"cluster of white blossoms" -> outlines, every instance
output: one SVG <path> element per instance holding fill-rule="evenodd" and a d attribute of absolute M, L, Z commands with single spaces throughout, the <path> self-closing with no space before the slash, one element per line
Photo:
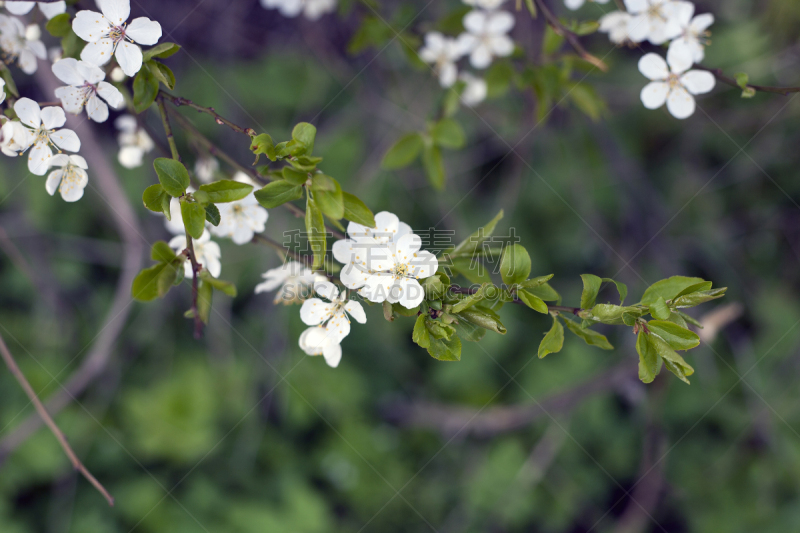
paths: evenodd
<path fill-rule="evenodd" d="M 142 167 L 144 155 L 155 148 L 154 142 L 144 129 L 140 128 L 136 118 L 131 115 L 122 115 L 116 119 L 115 126 L 119 132 L 118 139 L 120 150 L 118 154 L 118 160 L 123 167 L 130 169 Z"/>
<path fill-rule="evenodd" d="M 705 47 L 708 43 L 709 34 L 707 30 L 715 20 L 711 13 L 694 16 L 695 8 L 693 2 L 677 0 L 623 0 L 627 11 L 615 11 L 607 14 L 601 18 L 599 31 L 608 33 L 611 41 L 617 44 L 649 42 L 655 45 L 669 44 L 666 62 L 659 54 L 649 53 L 642 58 L 639 64 L 640 72 L 652 81 L 641 91 L 641 100 L 647 109 L 657 109 L 666 104 L 670 113 L 678 119 L 685 119 L 692 115 L 696 108 L 695 95 L 708 93 L 714 88 L 716 81 L 712 74 L 703 70 L 690 70 L 691 66 L 703 60 Z M 584 3 L 574 2 L 575 9 Z"/>
<path fill-rule="evenodd" d="M 124 107 L 124 98 L 122 94 L 116 87 L 105 81 L 105 72 L 99 67 L 84 61 L 79 61 L 73 58 L 65 58 L 55 62 L 52 67 L 53 73 L 66 85 L 55 90 L 55 96 L 61 100 L 63 108 L 67 112 L 77 115 L 85 109 L 90 119 L 99 123 L 105 122 L 109 116 L 109 105 L 116 110 Z"/>
<path fill-rule="evenodd" d="M 254 186 L 253 191 L 243 199 L 234 202 L 222 203 L 217 206 L 221 216 L 221 220 L 218 226 L 210 226 L 210 231 L 214 236 L 231 239 L 236 245 L 242 245 L 250 243 L 256 233 L 264 232 L 268 216 L 268 211 L 258 203 L 255 197 L 256 185 L 247 175 L 238 171 L 234 176 L 235 181 L 249 184 Z"/>
<path fill-rule="evenodd" d="M 4 61 L 9 64 L 14 63 L 25 73 L 30 75 L 36 72 L 38 65 L 38 59 L 47 59 L 46 47 L 41 40 L 41 31 L 38 25 L 34 24 L 26 27 L 18 18 L 0 14 L 0 48 Z"/>
<path fill-rule="evenodd" d="M 337 0 L 261 0 L 262 6 L 267 9 L 277 9 L 284 17 L 295 17 L 302 13 L 308 20 L 316 20 L 328 13 L 335 11 L 337 4 Z"/>
<path fill-rule="evenodd" d="M 487 94 L 487 85 L 485 80 L 467 72 L 459 75 L 456 63 L 462 58 L 468 56 L 471 66 L 476 69 L 487 69 L 496 57 L 507 57 L 513 53 L 514 44 L 508 34 L 516 21 L 510 12 L 497 10 L 505 0 L 463 0 L 467 4 L 475 8 L 466 14 L 463 19 L 464 33 L 455 38 L 448 37 L 438 32 L 430 32 L 425 35 L 425 43 L 419 52 L 419 57 L 425 62 L 432 65 L 443 88 L 450 88 L 460 79 L 465 85 L 461 97 L 463 103 L 471 107 L 483 101 Z"/>

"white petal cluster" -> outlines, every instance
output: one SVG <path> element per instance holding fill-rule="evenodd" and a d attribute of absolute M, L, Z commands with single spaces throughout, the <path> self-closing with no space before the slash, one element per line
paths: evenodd
<path fill-rule="evenodd" d="M 467 72 L 463 72 L 458 78 L 465 83 L 461 96 L 461 102 L 468 107 L 473 107 L 485 100 L 488 90 L 487 82 L 482 78 L 477 77 Z"/>
<path fill-rule="evenodd" d="M 214 278 L 219 277 L 221 270 L 221 261 L 220 263 L 221 251 L 219 246 L 216 242 L 211 241 L 211 237 L 208 231 L 204 231 L 201 237 L 197 239 L 193 239 L 193 245 L 196 261 L 206 269 Z M 168 244 L 177 253 L 181 253 L 187 246 L 186 235 L 178 235 L 171 239 Z M 190 279 L 193 275 L 192 266 L 189 261 L 185 261 L 184 266 L 185 276 Z"/>
<path fill-rule="evenodd" d="M 707 31 L 714 21 L 714 15 L 709 13 L 698 15 L 693 17 L 695 8 L 693 4 L 689 3 L 678 11 L 677 18 L 678 23 L 681 29 L 681 34 L 670 43 L 670 48 L 676 47 L 678 48 L 683 47 L 687 48 L 695 63 L 701 62 L 704 58 L 705 47 L 711 34 Z"/>
<path fill-rule="evenodd" d="M 162 31 L 160 24 L 145 17 L 136 18 L 128 24 L 127 21 L 130 15 L 130 0 L 96 0 L 102 13 L 86 10 L 79 11 L 73 21 L 73 30 L 82 39 L 88 43 L 81 53 L 81 59 L 97 66 L 102 66 L 109 62 L 113 55 L 126 76 L 133 76 L 142 68 L 143 56 L 140 45 L 155 45 L 161 37 Z"/>
<path fill-rule="evenodd" d="M 213 235 L 219 237 L 229 238 L 237 245 L 247 244 L 252 240 L 255 233 L 263 232 L 268 216 L 267 210 L 260 205 L 252 192 L 248 196 L 241 200 L 233 202 L 217 204 L 222 219 L 217 227 L 211 226 L 210 230 Z"/>
<path fill-rule="evenodd" d="M 119 131 L 118 140 L 120 147 L 120 151 L 118 155 L 118 159 L 121 165 L 126 168 L 131 169 L 139 167 L 143 164 L 143 159 L 145 154 L 153 150 L 155 146 L 153 141 L 144 129 L 139 128 L 136 118 L 131 115 L 124 115 L 117 118 L 115 122 L 115 126 Z"/>
<path fill-rule="evenodd" d="M 426 251 L 421 251 L 421 240 L 408 225 L 400 221 L 396 215 L 386 212 L 375 214 L 376 228 L 370 228 L 351 222 L 348 227 L 348 238 L 334 243 L 332 250 L 335 259 L 344 265 L 340 274 L 340 279 L 347 289 L 353 290 L 358 289 L 359 295 L 373 302 L 383 302 L 398 303 L 410 309 L 420 305 L 424 298 L 424 291 L 418 280 L 433 276 L 438 268 L 438 260 L 434 255 Z"/>
<path fill-rule="evenodd" d="M 68 202 L 75 202 L 81 199 L 84 194 L 84 190 L 88 183 L 88 175 L 86 171 L 88 167 L 86 160 L 82 157 L 77 155 L 56 154 L 51 161 L 51 167 L 55 169 L 48 176 L 46 182 L 46 190 L 52 196 L 56 191 L 60 192 L 63 199 Z"/>
<path fill-rule="evenodd" d="M 81 143 L 77 135 L 74 131 L 67 129 L 60 129 L 66 122 L 65 112 L 59 107 L 46 107 L 42 110 L 37 103 L 27 98 L 21 98 L 14 103 L 14 110 L 20 122 L 12 122 L 21 126 L 10 126 L 14 129 L 12 137 L 18 153 L 22 153 L 29 149 L 28 158 L 28 167 L 31 173 L 41 176 L 45 175 L 50 167 L 54 147 L 59 154 L 63 150 L 71 152 L 79 152 Z"/>
<path fill-rule="evenodd" d="M 687 49 L 671 47 L 667 52 L 667 62 L 660 56 L 654 53 L 650 53 L 641 58 L 639 65 L 640 72 L 652 81 L 641 91 L 641 100 L 647 109 L 657 109 L 666 103 L 669 111 L 673 116 L 679 119 L 685 119 L 694 113 L 696 105 L 693 95 L 708 93 L 715 87 L 715 78 L 710 72 L 699 70 L 689 70 L 693 62 Z"/>
<path fill-rule="evenodd" d="M 565 6 L 569 9 L 576 10 L 583 6 L 587 2 L 594 2 L 600 4 L 606 4 L 611 0 L 564 0 Z"/>
<path fill-rule="evenodd" d="M 53 73 L 66 85 L 55 90 L 55 96 L 61 100 L 64 111 L 78 115 L 85 108 L 89 118 L 99 123 L 104 122 L 108 119 L 109 113 L 108 105 L 117 110 L 124 106 L 124 97 L 116 87 L 105 81 L 105 72 L 98 67 L 89 63 L 71 58 L 66 58 L 55 62 L 52 67 Z"/>
<path fill-rule="evenodd" d="M 514 49 L 513 41 L 507 34 L 513 28 L 515 21 L 511 13 L 504 11 L 473 10 L 465 15 L 463 22 L 466 32 L 458 37 L 465 54 L 469 54 L 471 64 L 474 68 L 481 69 L 487 68 L 495 57 L 505 57 L 511 55 Z"/>
<path fill-rule="evenodd" d="M 216 158 L 208 156 L 197 158 L 195 165 L 195 173 L 199 181 L 203 183 L 209 183 L 214 181 L 216 175 L 220 168 L 219 162 Z"/>
<path fill-rule="evenodd" d="M 463 48 L 457 39 L 447 37 L 436 31 L 426 34 L 424 46 L 419 51 L 419 57 L 425 62 L 431 64 L 438 75 L 440 84 L 444 88 L 449 88 L 457 81 L 458 74 L 456 63 L 463 55 Z"/>
<path fill-rule="evenodd" d="M 337 0 L 261 0 L 262 6 L 267 9 L 277 9 L 284 17 L 295 17 L 302 13 L 308 20 L 317 20 L 324 15 L 335 11 L 337 4 Z"/>
<path fill-rule="evenodd" d="M 332 367 L 338 366 L 342 355 L 340 343 L 350 332 L 350 316 L 360 323 L 366 323 L 366 315 L 360 303 L 348 300 L 346 291 L 340 292 L 333 283 L 325 281 L 314 285 L 314 290 L 323 300 L 319 298 L 310 298 L 304 302 L 300 312 L 301 319 L 307 325 L 312 326 L 301 334 L 299 341 L 300 347 L 309 355 L 323 355 L 328 365 Z"/>
<path fill-rule="evenodd" d="M 48 3 L 29 1 L 6 2 L 5 7 L 9 12 L 15 15 L 24 15 L 31 12 L 35 5 L 38 5 L 39 9 L 45 16 L 48 20 L 53 18 L 55 16 L 66 12 L 66 2 L 62 0 L 56 2 Z"/>
<path fill-rule="evenodd" d="M 0 15 L 0 48 L 5 56 L 8 63 L 15 62 L 23 72 L 29 75 L 35 73 L 38 67 L 38 59 L 47 59 L 47 49 L 40 39 L 41 31 L 37 25 L 32 25 L 26 28 L 18 18 Z"/>
<path fill-rule="evenodd" d="M 255 293 L 269 292 L 278 289 L 273 303 L 282 303 L 287 305 L 304 300 L 306 292 L 316 283 L 326 282 L 328 277 L 314 272 L 301 263 L 294 261 L 289 261 L 280 267 L 269 270 L 261 276 L 266 280 L 255 287 Z"/>

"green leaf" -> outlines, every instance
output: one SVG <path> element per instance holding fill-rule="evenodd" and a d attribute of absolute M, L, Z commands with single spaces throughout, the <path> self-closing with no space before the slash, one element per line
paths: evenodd
<path fill-rule="evenodd" d="M 151 247 L 151 258 L 152 260 L 164 263 L 168 263 L 176 258 L 176 254 L 166 242 L 162 241 L 158 241 Z"/>
<path fill-rule="evenodd" d="M 601 99 L 592 86 L 582 82 L 577 82 L 568 88 L 567 96 L 572 102 L 572 103 L 592 120 L 597 121 L 601 118 L 602 114 L 606 107 L 605 102 Z"/>
<path fill-rule="evenodd" d="M 455 316 L 460 317 L 474 325 L 493 331 L 502 335 L 506 334 L 507 330 L 500 320 L 496 313 L 482 307 L 473 307 L 463 311 Z"/>
<path fill-rule="evenodd" d="M 693 332 L 670 321 L 656 320 L 647 323 L 647 327 L 651 332 L 665 341 L 674 350 L 688 350 L 694 348 L 700 344 L 699 336 Z"/>
<path fill-rule="evenodd" d="M 142 270 L 135 278 L 132 285 L 132 297 L 139 301 L 151 301 L 159 296 L 158 289 L 158 278 L 165 267 L 167 267 L 168 263 L 160 263 L 149 268 Z"/>
<path fill-rule="evenodd" d="M 312 153 L 314 147 L 316 134 L 316 127 L 309 123 L 301 122 L 295 126 L 292 132 L 292 139 L 303 146 L 305 149 L 303 154 L 293 154 L 296 155 L 307 155 Z"/>
<path fill-rule="evenodd" d="M 434 358 L 441 361 L 460 361 L 462 345 L 458 335 L 453 335 L 451 339 L 441 338 L 430 338 L 430 345 L 428 348 L 428 353 Z"/>
<path fill-rule="evenodd" d="M 663 360 L 666 367 L 669 370 L 685 383 L 689 384 L 687 377 L 694 373 L 694 369 L 686 363 L 684 359 L 671 348 L 668 343 L 659 337 L 654 335 L 649 335 L 648 337 L 658 354 Z"/>
<path fill-rule="evenodd" d="M 300 171 L 295 169 L 291 167 L 284 167 L 282 170 L 282 175 L 284 180 L 294 185 L 305 185 L 309 177 L 308 172 L 304 171 Z"/>
<path fill-rule="evenodd" d="M 8 68 L 3 68 L 0 72 L 0 77 L 5 81 L 6 87 L 5 86 L 6 91 L 15 97 L 20 97 L 19 93 L 11 72 Z"/>
<path fill-rule="evenodd" d="M 440 190 L 444 189 L 445 181 L 445 172 L 441 152 L 438 146 L 432 144 L 424 146 L 422 157 L 424 168 L 429 181 L 435 189 Z"/>
<path fill-rule="evenodd" d="M 190 184 L 190 180 L 188 172 L 182 163 L 173 159 L 165 158 L 157 158 L 154 162 L 154 167 L 160 182 L 166 192 L 173 197 L 179 197 L 185 194 L 186 190 Z"/>
<path fill-rule="evenodd" d="M 464 340 L 470 342 L 479 342 L 485 335 L 487 331 L 486 329 L 471 323 L 466 320 L 457 320 L 452 324 L 455 329 L 458 336 Z"/>
<path fill-rule="evenodd" d="M 154 58 L 160 58 L 164 59 L 173 55 L 181 49 L 181 46 L 170 42 L 164 42 L 166 43 L 161 43 L 147 50 L 143 51 L 143 61 L 146 62 Z"/>
<path fill-rule="evenodd" d="M 423 314 L 417 317 L 412 334 L 412 341 L 422 347 L 427 349 L 430 345 L 430 335 L 426 326 L 425 323 L 427 317 Z"/>
<path fill-rule="evenodd" d="M 500 265 L 500 270 L 503 282 L 509 287 L 522 282 L 526 280 L 530 274 L 531 270 L 531 262 L 530 257 L 526 249 L 522 245 L 514 244 L 505 248 Z"/>
<path fill-rule="evenodd" d="M 174 74 L 171 69 L 162 63 L 152 60 L 146 63 L 152 74 L 156 79 L 166 87 L 171 90 L 175 89 L 176 80 Z"/>
<path fill-rule="evenodd" d="M 564 330 L 558 317 L 554 317 L 553 325 L 551 328 L 541 341 L 538 350 L 538 358 L 542 359 L 547 355 L 551 353 L 556 353 L 560 352 L 563 346 L 564 338 Z"/>
<path fill-rule="evenodd" d="M 582 274 L 581 276 L 583 283 L 583 289 L 580 304 L 581 309 L 592 309 L 595 305 L 597 296 L 599 292 L 602 282 L 601 278 L 592 274 Z"/>
<path fill-rule="evenodd" d="M 749 75 L 743 72 L 739 72 L 734 74 L 734 78 L 741 89 L 746 90 L 749 83 Z"/>
<path fill-rule="evenodd" d="M 216 205 L 212 204 L 204 205 L 205 213 L 206 222 L 207 221 L 216 227 L 220 225 L 221 219 L 221 214 L 219 210 Z"/>
<path fill-rule="evenodd" d="M 430 133 L 435 145 L 443 148 L 454 149 L 458 149 L 463 148 L 466 142 L 466 137 L 462 127 L 458 122 L 451 118 L 446 118 L 441 120 L 433 126 Z"/>
<path fill-rule="evenodd" d="M 270 183 L 254 193 L 257 200 L 263 207 L 270 209 L 281 205 L 287 202 L 300 199 L 303 195 L 303 186 L 295 185 L 283 180 L 279 180 Z"/>
<path fill-rule="evenodd" d="M 696 284 L 705 282 L 703 279 L 694 277 L 674 276 L 655 283 L 646 289 L 643 295 L 640 304 L 648 306 L 655 302 L 659 297 L 663 297 L 665 301 L 671 300 L 686 288 Z"/>
<path fill-rule="evenodd" d="M 537 9 L 534 3 L 534 0 L 525 0 L 525 3 L 528 10 L 532 18 L 536 19 L 537 17 Z"/>
<path fill-rule="evenodd" d="M 537 277 L 526 280 L 519 284 L 521 288 L 529 289 L 533 289 L 537 287 L 541 286 L 545 284 L 555 276 L 552 274 L 550 275 Z"/>
<path fill-rule="evenodd" d="M 403 168 L 411 164 L 419 155 L 423 147 L 423 137 L 417 132 L 405 135 L 390 148 L 384 156 L 381 165 L 385 170 L 393 170 Z"/>
<path fill-rule="evenodd" d="M 183 222 L 187 232 L 193 238 L 198 239 L 201 237 L 205 229 L 205 224 L 206 212 L 202 205 L 192 202 L 181 200 L 181 213 Z"/>
<path fill-rule="evenodd" d="M 274 144 L 270 135 L 266 134 L 260 134 L 252 139 L 250 149 L 257 157 L 256 164 L 260 158 L 260 154 L 264 154 L 272 161 L 276 161 L 277 157 Z"/>
<path fill-rule="evenodd" d="M 475 305 L 483 299 L 485 291 L 489 287 L 495 288 L 491 283 L 485 283 L 474 293 L 463 298 L 452 306 L 451 313 L 456 314 Z"/>
<path fill-rule="evenodd" d="M 148 67 L 144 64 L 134 79 L 133 88 L 134 92 L 133 97 L 133 102 L 136 113 L 142 113 L 152 105 L 158 94 L 159 86 L 159 82 Z"/>
<path fill-rule="evenodd" d="M 75 34 L 71 27 L 69 31 L 61 40 L 62 54 L 62 58 L 79 58 L 82 51 L 87 43 Z"/>
<path fill-rule="evenodd" d="M 208 324 L 210 314 L 213 295 L 213 286 L 205 281 L 198 286 L 197 308 L 199 317 L 203 323 Z"/>
<path fill-rule="evenodd" d="M 547 282 L 539 286 L 525 289 L 528 292 L 536 296 L 545 301 L 560 301 L 561 298 L 557 291 L 554 290 Z"/>
<path fill-rule="evenodd" d="M 639 377 L 642 382 L 647 383 L 651 383 L 655 378 L 659 372 L 661 364 L 661 358 L 654 346 L 650 341 L 649 335 L 641 330 L 638 334 L 636 344 L 636 350 L 639 355 Z"/>
<path fill-rule="evenodd" d="M 477 230 L 463 241 L 453 248 L 444 251 L 442 255 L 444 257 L 459 255 L 471 256 L 492 235 L 498 223 L 504 216 L 504 211 L 500 210 L 494 218 L 482 227 Z"/>
<path fill-rule="evenodd" d="M 323 264 L 326 251 L 326 228 L 325 230 L 323 215 L 313 199 L 308 198 L 306 205 L 306 210 L 305 221 L 307 236 L 313 255 L 313 262 L 312 269 L 315 270 L 321 268 Z"/>
<path fill-rule="evenodd" d="M 590 310 L 591 318 L 599 322 L 612 325 L 621 325 L 625 323 L 624 315 L 628 314 L 635 318 L 637 318 L 643 314 L 639 307 L 619 306 L 611 304 L 597 304 Z"/>
<path fill-rule="evenodd" d="M 52 36 L 61 38 L 62 37 L 66 37 L 72 29 L 70 18 L 71 18 L 69 13 L 62 13 L 55 16 L 47 22 L 46 29 Z"/>
<path fill-rule="evenodd" d="M 602 278 L 602 281 L 614 283 L 617 289 L 620 299 L 620 305 L 624 304 L 624 302 L 627 296 L 628 292 L 627 286 L 624 283 L 618 282 L 610 278 Z"/>
<path fill-rule="evenodd" d="M 175 264 L 167 264 L 163 270 L 162 270 L 157 279 L 157 292 L 159 298 L 163 298 L 173 286 L 178 277 L 178 268 L 183 269 L 182 262 L 175 262 Z"/>
<path fill-rule="evenodd" d="M 324 158 L 320 157 L 298 156 L 289 160 L 290 164 L 297 169 L 302 171 L 309 172 L 314 171 L 316 167 Z"/>
<path fill-rule="evenodd" d="M 545 27 L 545 33 L 543 41 L 542 48 L 545 54 L 553 54 L 560 49 L 564 41 L 564 37 L 558 33 L 548 24 Z"/>
<path fill-rule="evenodd" d="M 527 306 L 536 311 L 545 314 L 549 313 L 547 304 L 540 298 L 525 290 L 520 290 L 516 293 L 519 299 Z"/>
<path fill-rule="evenodd" d="M 171 218 L 170 205 L 170 197 L 166 192 L 161 184 L 155 184 L 146 188 L 143 194 L 143 203 L 148 210 L 159 213 L 164 213 L 169 218 Z"/>
<path fill-rule="evenodd" d="M 706 291 L 700 291 L 685 295 L 675 299 L 672 304 L 677 308 L 686 308 L 693 307 L 712 300 L 720 298 L 726 293 L 727 288 L 719 288 Z"/>
<path fill-rule="evenodd" d="M 342 189 L 339 183 L 331 177 L 324 174 L 317 173 L 313 176 L 311 190 L 316 203 L 324 215 L 334 220 L 338 220 L 344 217 L 344 206 Z"/>
<path fill-rule="evenodd" d="M 207 283 L 217 290 L 231 297 L 236 297 L 237 293 L 237 290 L 234 284 L 226 281 L 215 278 L 204 268 L 200 273 L 200 277 L 204 283 Z"/>
<path fill-rule="evenodd" d="M 488 99 L 501 97 L 507 93 L 511 85 L 514 74 L 514 70 L 511 64 L 507 61 L 496 61 L 486 72 L 485 80 L 487 85 L 487 97 Z"/>
<path fill-rule="evenodd" d="M 252 185 L 231 180 L 222 180 L 202 185 L 198 189 L 208 194 L 208 201 L 211 203 L 224 203 L 236 201 L 243 199 L 248 196 L 253 189 Z"/>
<path fill-rule="evenodd" d="M 667 305 L 663 297 L 659 296 L 657 300 L 649 306 L 649 310 L 651 315 L 655 318 L 661 320 L 667 320 L 672 312 Z"/>
<path fill-rule="evenodd" d="M 693 317 L 685 313 L 676 310 L 676 314 L 682 318 L 682 319 L 698 328 L 703 329 L 704 327 L 702 323 L 701 323 Z"/>
<path fill-rule="evenodd" d="M 351 221 L 365 226 L 370 228 L 374 228 L 376 224 L 372 211 L 358 198 L 354 195 L 346 192 L 342 193 L 344 208 L 344 218 Z"/>
<path fill-rule="evenodd" d="M 462 257 L 451 259 L 449 263 L 449 269 L 454 275 L 461 274 L 471 282 L 480 284 L 492 281 L 489 271 L 483 264 L 467 257 Z"/>
<path fill-rule="evenodd" d="M 614 349 L 605 336 L 592 330 L 583 328 L 573 321 L 565 318 L 564 321 L 568 328 L 571 332 L 585 341 L 589 345 L 596 346 L 605 350 L 609 350 Z"/>

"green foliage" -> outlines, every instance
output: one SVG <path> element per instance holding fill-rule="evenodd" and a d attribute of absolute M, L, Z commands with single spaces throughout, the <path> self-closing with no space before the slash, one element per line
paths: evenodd
<path fill-rule="evenodd" d="M 561 351 L 564 341 L 564 329 L 558 317 L 554 315 L 553 320 L 553 325 L 549 331 L 548 331 L 539 345 L 538 350 L 538 356 L 541 360 L 547 355 L 551 353 L 557 353 Z"/>
<path fill-rule="evenodd" d="M 216 227 L 220 225 L 221 219 L 221 215 L 219 209 L 213 204 L 208 204 L 204 206 L 205 212 L 206 221 L 207 221 Z"/>
<path fill-rule="evenodd" d="M 604 335 L 601 334 L 587 328 L 584 328 L 570 319 L 564 318 L 567 329 L 580 338 L 588 345 L 597 347 L 604 350 L 612 350 L 613 347 Z"/>
<path fill-rule="evenodd" d="M 154 60 L 150 60 L 145 63 L 142 68 L 143 70 L 146 68 L 150 71 L 153 77 L 167 88 L 171 90 L 175 89 L 176 81 L 175 76 L 171 69 L 162 63 Z"/>
<path fill-rule="evenodd" d="M 414 162 L 419 156 L 423 148 L 424 142 L 422 135 L 415 132 L 406 135 L 401 138 L 390 148 L 384 156 L 382 162 L 382 168 L 389 170 L 393 170 L 403 168 Z"/>
<path fill-rule="evenodd" d="M 252 185 L 231 180 L 221 180 L 206 184 L 201 185 L 198 190 L 208 194 L 208 202 L 215 203 L 225 203 L 237 201 L 243 199 L 248 196 L 253 189 Z"/>
<path fill-rule="evenodd" d="M 133 87 L 133 103 L 136 113 L 142 113 L 152 105 L 158 95 L 159 87 L 159 81 L 149 67 L 143 66 L 134 78 Z"/>
<path fill-rule="evenodd" d="M 147 62 L 155 58 L 164 59 L 170 57 L 180 51 L 181 47 L 182 46 L 170 42 L 160 43 L 147 50 L 143 51 L 143 61 Z"/>
<path fill-rule="evenodd" d="M 62 13 L 55 16 L 46 23 L 45 29 L 53 36 L 62 38 L 67 36 L 72 29 L 71 22 L 71 17 L 69 13 Z"/>
<path fill-rule="evenodd" d="M 151 247 L 151 257 L 157 264 L 141 271 L 133 281 L 132 290 L 133 298 L 140 301 L 148 301 L 164 297 L 172 286 L 180 282 L 180 277 L 183 273 L 183 264 L 186 258 L 183 254 L 177 256 L 164 241 L 158 241 Z"/>
<path fill-rule="evenodd" d="M 180 202 L 182 220 L 188 234 L 192 237 L 196 239 L 201 237 L 205 230 L 206 211 L 203 206 L 186 198 L 182 198 Z"/>
<path fill-rule="evenodd" d="M 179 197 L 184 195 L 190 184 L 190 180 L 188 172 L 183 164 L 173 159 L 165 158 L 157 158 L 154 162 L 154 167 L 160 182 L 165 192 L 173 197 Z"/>
<path fill-rule="evenodd" d="M 261 189 L 255 192 L 255 197 L 262 206 L 269 209 L 279 206 L 287 202 L 300 199 L 303 195 L 303 186 L 293 184 L 289 182 L 281 180 L 272 182 L 266 185 Z"/>
<path fill-rule="evenodd" d="M 375 227 L 375 222 L 373 213 L 362 201 L 355 196 L 347 192 L 343 192 L 342 196 L 344 208 L 344 218 L 351 221 L 371 228 Z"/>
<path fill-rule="evenodd" d="M 150 186 L 146 188 L 143 194 L 143 202 L 146 208 L 157 213 L 162 213 L 166 216 L 168 220 L 171 219 L 170 202 L 171 197 L 166 191 L 163 186 L 159 183 Z"/>
<path fill-rule="evenodd" d="M 313 176 L 312 180 L 312 184 L 310 188 L 315 202 L 325 216 L 336 221 L 344 217 L 344 205 L 342 189 L 338 182 L 334 179 L 324 174 L 318 173 Z"/>
<path fill-rule="evenodd" d="M 440 147 L 430 142 L 425 142 L 422 152 L 422 156 L 423 166 L 429 181 L 434 188 L 438 190 L 443 190 L 445 183 L 445 171 Z"/>
<path fill-rule="evenodd" d="M 430 134 L 434 144 L 439 147 L 457 150 L 463 148 L 466 142 L 466 136 L 460 124 L 452 118 L 444 118 L 436 123 L 431 127 Z"/>
<path fill-rule="evenodd" d="M 504 283 L 508 286 L 516 285 L 526 280 L 530 274 L 531 270 L 531 259 L 526 249 L 522 246 L 518 244 L 514 244 L 505 248 L 500 265 L 500 272 Z"/>
<path fill-rule="evenodd" d="M 326 230 L 322 212 L 317 205 L 314 199 L 307 197 L 305 218 L 306 236 L 313 254 L 313 269 L 319 269 L 323 264 L 326 251 Z"/>

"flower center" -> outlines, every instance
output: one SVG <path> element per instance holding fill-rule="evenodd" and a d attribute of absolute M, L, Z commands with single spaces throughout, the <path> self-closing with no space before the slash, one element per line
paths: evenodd
<path fill-rule="evenodd" d="M 665 22 L 667 19 L 662 10 L 663 5 L 652 5 L 648 8 L 646 12 L 649 18 L 654 18 L 660 19 Z"/>
<path fill-rule="evenodd" d="M 396 279 L 400 279 L 406 277 L 408 274 L 409 269 L 408 264 L 396 264 L 393 270 L 393 274 Z"/>
<path fill-rule="evenodd" d="M 677 87 L 681 87 L 682 85 L 680 81 L 680 79 L 678 75 L 673 73 L 670 73 L 666 81 L 669 86 L 670 89 L 673 89 Z"/>
<path fill-rule="evenodd" d="M 112 26 L 108 34 L 108 38 L 112 39 L 115 47 L 120 42 L 126 38 L 126 34 L 125 29 L 127 22 L 121 26 Z"/>
<path fill-rule="evenodd" d="M 50 144 L 50 136 L 54 130 L 47 130 L 42 124 L 35 132 L 35 139 L 33 145 L 41 143 Z"/>

